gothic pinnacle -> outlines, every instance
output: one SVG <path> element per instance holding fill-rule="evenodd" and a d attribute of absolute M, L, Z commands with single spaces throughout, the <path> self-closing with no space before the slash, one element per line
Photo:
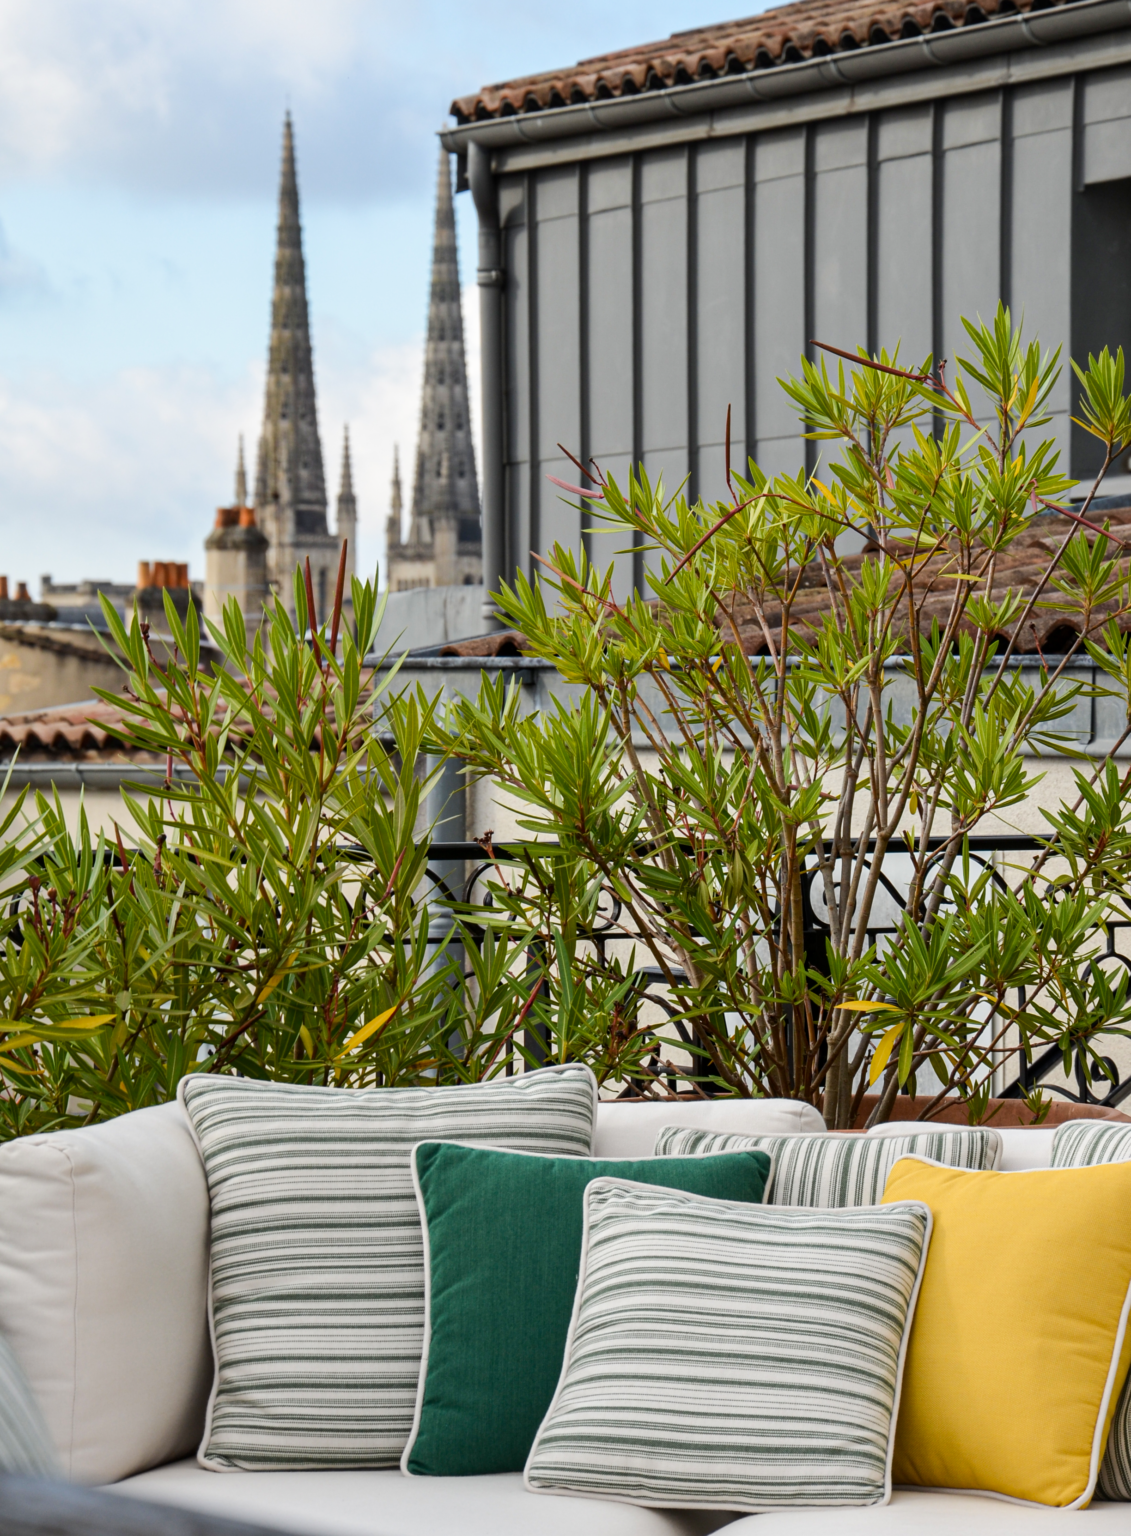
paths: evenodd
<path fill-rule="evenodd" d="M 247 483 L 244 453 L 244 440 L 242 432 L 239 436 L 238 456 L 235 483 L 235 504 L 239 507 L 247 506 Z"/>

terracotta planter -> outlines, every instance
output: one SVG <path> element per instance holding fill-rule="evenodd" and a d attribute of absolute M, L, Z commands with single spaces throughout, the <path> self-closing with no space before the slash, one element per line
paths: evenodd
<path fill-rule="evenodd" d="M 1077 1104 L 1053 1097 L 1051 1109 L 1039 1128 L 1052 1128 L 1073 1119 L 1097 1119 L 1131 1123 L 1131 1116 L 1119 1110 L 1101 1106 Z M 982 1124 L 999 1129 L 1032 1127 L 1034 1122 L 1022 1099 L 990 1099 Z M 900 1095 L 895 1099 L 890 1120 L 914 1120 L 931 1103 L 931 1097 Z M 967 1109 L 957 1098 L 930 1117 L 933 1123 L 968 1124 Z M 853 1129 L 862 1129 L 878 1099 L 870 1094 L 865 1098 Z"/>

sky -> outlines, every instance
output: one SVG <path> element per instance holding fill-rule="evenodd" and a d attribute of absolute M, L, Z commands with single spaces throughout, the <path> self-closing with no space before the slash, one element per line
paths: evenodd
<path fill-rule="evenodd" d="M 0 571 L 38 593 L 40 578 L 132 581 L 138 560 L 187 560 L 193 578 L 203 577 L 203 542 L 219 505 L 231 502 L 238 436 L 245 435 L 251 475 L 261 415 L 270 304 L 282 118 L 288 106 L 294 118 L 320 424 L 331 507 L 338 490 L 343 429 L 349 423 L 359 512 L 359 570 L 370 571 L 382 555 L 394 445 L 410 464 L 415 448 L 439 130 L 452 98 L 485 83 L 550 68 L 727 16 L 697 0 L 575 0 L 568 7 L 532 0 L 524 7 L 498 0 L 136 0 L 0 0 Z M 456 199 L 474 411 L 478 395 L 474 208 L 467 193 Z"/>

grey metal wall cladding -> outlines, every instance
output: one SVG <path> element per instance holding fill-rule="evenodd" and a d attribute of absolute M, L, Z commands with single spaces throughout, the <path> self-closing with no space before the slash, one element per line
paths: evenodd
<path fill-rule="evenodd" d="M 830 118 L 817 116 L 768 131 L 698 136 L 692 119 L 670 124 L 670 141 L 599 158 L 589 149 L 569 161 L 564 140 L 551 163 L 499 178 L 505 288 L 507 561 L 528 571 L 555 540 L 584 544 L 602 565 L 613 563 L 620 542 L 601 534 L 599 520 L 545 478 L 577 479 L 558 442 L 623 479 L 632 462 L 711 500 L 724 495 L 724 432 L 728 405 L 732 414 L 732 463 L 741 468 L 749 452 L 768 474 L 795 472 L 816 459 L 777 380 L 796 371 L 814 339 L 842 346 L 896 347 L 910 365 L 932 352 L 951 360 L 968 350 L 959 316 L 989 316 L 1001 294 L 1044 344 L 1080 356 L 1106 343 L 1131 348 L 1131 66 L 1074 74 L 1070 50 L 1060 76 Z M 1073 473 L 1094 473 L 1095 450 L 1070 422 L 1075 390 L 1066 367 L 1052 399 L 1052 430 Z M 623 596 L 641 576 L 639 551 L 616 555 L 616 591 Z"/>

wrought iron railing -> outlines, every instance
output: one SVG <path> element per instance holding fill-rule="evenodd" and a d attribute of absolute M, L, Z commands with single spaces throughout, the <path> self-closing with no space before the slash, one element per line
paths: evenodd
<path fill-rule="evenodd" d="M 552 842 L 492 844 L 489 853 L 477 842 L 447 841 L 430 844 L 428 871 L 442 928 L 445 911 L 461 910 L 463 930 L 473 942 L 483 933 L 474 920 L 477 890 L 498 865 L 521 864 L 531 855 L 551 853 L 558 846 Z M 1082 1045 L 1073 1052 L 1072 1075 L 1076 1091 L 1065 1083 L 1047 1081 L 1064 1068 L 1064 1053 L 1057 1043 L 1027 1059 L 1023 1053 L 1012 1053 L 1017 1076 L 997 1085 L 996 1097 L 1019 1098 L 1038 1085 L 1074 1103 L 1116 1107 L 1131 1096 L 1131 1073 L 1125 1081 L 1117 1062 L 1109 1056 L 1101 1058 L 1111 1076 L 1103 1074 Z M 992 870 L 991 878 L 1004 889 L 1008 887 L 1007 869 L 1025 867 L 1006 861 L 1007 856 L 1037 856 L 1050 850 L 1047 841 L 1028 836 L 1003 834 L 968 838 L 970 860 Z M 658 966 L 635 967 L 637 1003 L 649 1002 L 665 1016 L 666 1026 L 693 1060 L 705 1055 L 697 1039 L 665 995 L 669 980 Z M 897 877 L 901 860 L 909 857 L 889 848 L 879 880 L 886 901 L 876 910 L 877 921 L 868 928 L 868 938 L 882 950 L 884 938 L 895 932 L 906 902 Z M 822 964 L 829 931 L 821 879 L 815 863 L 804 885 L 804 930 L 811 961 Z M 1108 919 L 1102 928 L 1102 947 L 1081 962 L 1085 967 L 1110 962 L 1131 970 L 1131 895 L 1129 891 L 1127 916 Z M 593 946 L 602 964 L 610 941 L 633 941 L 633 932 L 621 925 L 621 906 L 614 893 L 605 888 L 600 920 L 580 936 Z M 523 1044 L 536 1060 L 545 1044 L 535 1029 L 527 1031 Z M 656 1053 L 648 1065 L 659 1076 L 665 1076 L 658 1039 Z M 928 852 L 940 852 L 946 845 L 946 839 L 931 839 Z M 1017 993 L 1018 1006 L 1024 1008 L 1027 994 L 1022 986 Z M 540 965 L 540 956 L 532 956 L 532 965 Z M 702 1090 L 710 1092 L 709 1084 L 699 1083 Z"/>

